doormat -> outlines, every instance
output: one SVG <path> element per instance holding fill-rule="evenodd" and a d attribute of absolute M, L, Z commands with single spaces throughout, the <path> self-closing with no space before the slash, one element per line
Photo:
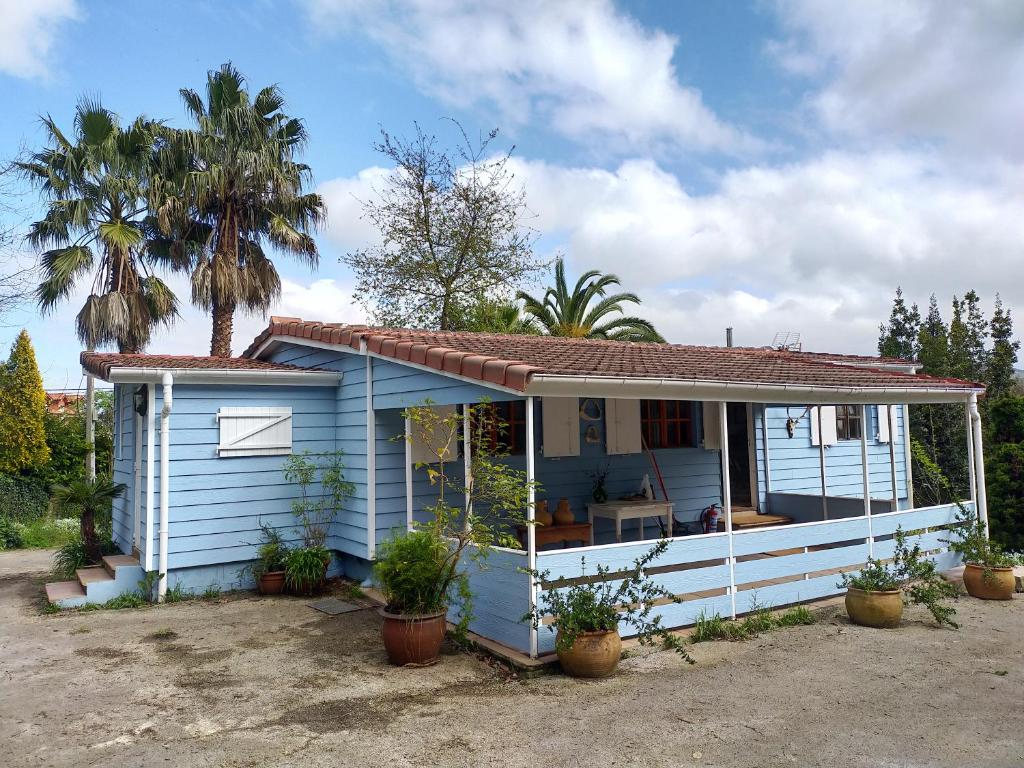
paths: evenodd
<path fill-rule="evenodd" d="M 309 604 L 311 608 L 330 615 L 337 615 L 355 611 L 361 610 L 365 607 L 334 598 L 327 598 L 313 603 Z"/>

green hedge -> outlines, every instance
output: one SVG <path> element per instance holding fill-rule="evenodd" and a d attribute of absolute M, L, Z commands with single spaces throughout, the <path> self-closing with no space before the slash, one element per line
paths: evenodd
<path fill-rule="evenodd" d="M 49 489 L 47 483 L 39 479 L 0 474 L 0 518 L 5 518 L 12 521 L 29 522 L 44 516 L 49 510 Z"/>

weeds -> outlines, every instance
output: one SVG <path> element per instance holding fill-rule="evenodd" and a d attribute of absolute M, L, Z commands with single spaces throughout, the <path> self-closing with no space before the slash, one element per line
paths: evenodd
<path fill-rule="evenodd" d="M 209 585 L 200 596 L 200 599 L 209 601 L 218 599 L 221 595 L 221 590 L 219 586 L 215 585 Z"/>
<path fill-rule="evenodd" d="M 167 589 L 164 598 L 164 603 L 178 603 L 192 598 L 194 596 L 189 592 L 187 592 L 181 584 L 177 584 Z"/>
<path fill-rule="evenodd" d="M 702 613 L 698 618 L 690 637 L 692 643 L 706 642 L 716 640 L 727 640 L 734 641 L 750 639 L 764 633 L 781 628 L 814 624 L 816 620 L 813 614 L 804 606 L 797 606 L 781 614 L 775 614 L 765 608 L 758 609 L 750 615 L 739 621 L 725 619 L 718 614 L 711 616 Z"/>
<path fill-rule="evenodd" d="M 111 599 L 101 605 L 103 609 L 117 610 L 126 609 L 138 608 L 147 604 L 146 600 L 139 592 L 128 592 Z"/>

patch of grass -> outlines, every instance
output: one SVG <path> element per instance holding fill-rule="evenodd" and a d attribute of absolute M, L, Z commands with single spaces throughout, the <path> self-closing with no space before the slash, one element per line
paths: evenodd
<path fill-rule="evenodd" d="M 726 620 L 717 613 L 710 617 L 702 613 L 698 618 L 690 638 L 691 643 L 707 642 L 714 640 L 745 640 L 779 628 L 814 624 L 816 620 L 813 614 L 804 606 L 796 606 L 777 616 L 767 609 L 759 609 L 741 621 Z"/>
<path fill-rule="evenodd" d="M 62 609 L 57 603 L 48 601 L 44 598 L 42 606 L 42 612 L 45 614 L 54 614 L 59 613 Z"/>
<path fill-rule="evenodd" d="M 139 592 L 129 592 L 113 598 L 102 605 L 102 609 L 107 609 L 116 610 L 138 608 L 148 604 L 147 602 Z"/>
<path fill-rule="evenodd" d="M 178 633 L 168 627 L 163 629 L 157 630 L 145 636 L 145 640 L 162 641 L 167 641 L 175 639 L 178 637 Z"/>
<path fill-rule="evenodd" d="M 361 599 L 366 598 L 366 593 L 357 583 L 349 583 L 346 586 L 347 597 L 355 599 Z"/>
<path fill-rule="evenodd" d="M 219 586 L 213 585 L 209 585 L 200 596 L 200 599 L 209 601 L 218 599 L 221 595 L 221 590 Z"/>
<path fill-rule="evenodd" d="M 192 598 L 193 596 L 190 592 L 186 591 L 181 584 L 177 584 L 167 590 L 164 597 L 164 603 L 178 603 Z"/>
<path fill-rule="evenodd" d="M 79 535 L 79 521 L 74 518 L 63 518 L 41 517 L 28 522 L 15 524 L 21 540 L 21 547 L 30 549 L 39 548 L 55 548 L 62 547 L 78 539 Z"/>

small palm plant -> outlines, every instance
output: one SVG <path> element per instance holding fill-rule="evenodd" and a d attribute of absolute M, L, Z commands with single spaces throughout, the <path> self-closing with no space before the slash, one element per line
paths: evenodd
<path fill-rule="evenodd" d="M 551 336 L 643 342 L 664 342 L 663 338 L 649 321 L 633 316 L 612 317 L 608 316 L 624 313 L 623 303 L 641 304 L 638 295 L 630 292 L 607 294 L 609 287 L 620 285 L 620 280 L 615 274 L 604 274 L 594 269 L 581 275 L 572 290 L 568 290 L 563 259 L 558 258 L 555 265 L 555 285 L 549 288 L 540 300 L 520 290 L 517 297 L 524 302 L 524 312 Z"/>
<path fill-rule="evenodd" d="M 99 562 L 102 556 L 102 546 L 96 531 L 96 515 L 109 509 L 113 501 L 126 491 L 126 485 L 102 477 L 91 480 L 79 479 L 64 485 L 56 485 L 53 490 L 53 501 L 57 511 L 80 514 L 80 526 L 82 542 L 89 560 L 94 563 Z"/>

